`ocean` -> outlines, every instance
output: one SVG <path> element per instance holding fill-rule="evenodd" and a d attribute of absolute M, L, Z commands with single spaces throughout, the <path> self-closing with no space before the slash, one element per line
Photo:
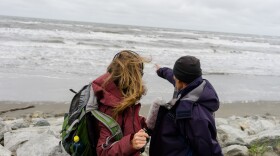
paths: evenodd
<path fill-rule="evenodd" d="M 15 101 L 30 102 L 39 101 L 70 102 L 73 95 L 68 89 L 78 90 L 83 86 L 105 72 L 107 66 L 118 51 L 125 49 L 132 50 L 145 57 L 151 58 L 152 62 L 145 65 L 143 78 L 148 89 L 147 95 L 142 98 L 142 103 L 150 105 L 156 97 L 163 97 L 166 101 L 170 100 L 174 87 L 166 81 L 158 77 L 155 72 L 154 64 L 172 68 L 175 60 L 184 55 L 193 55 L 200 59 L 203 72 L 203 77 L 209 80 L 217 91 L 221 102 L 225 103 L 242 102 L 273 101 L 280 101 L 280 36 L 269 36 L 238 34 L 162 28 L 107 24 L 40 19 L 17 17 L 0 16 L 0 101 Z"/>

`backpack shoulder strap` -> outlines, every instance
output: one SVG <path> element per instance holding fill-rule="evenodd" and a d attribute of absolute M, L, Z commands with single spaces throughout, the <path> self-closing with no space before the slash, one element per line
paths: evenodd
<path fill-rule="evenodd" d="M 108 115 L 97 110 L 91 110 L 91 114 L 98 120 L 106 126 L 110 131 L 112 135 L 113 136 L 107 137 L 105 144 L 103 144 L 103 148 L 109 147 L 107 146 L 110 144 L 110 140 L 114 138 L 116 141 L 120 140 L 123 136 L 122 131 L 120 126 L 113 118 Z"/>
<path fill-rule="evenodd" d="M 110 140 L 114 138 L 117 141 L 121 139 L 123 137 L 122 130 L 119 124 L 110 116 L 104 113 L 99 111 L 98 108 L 98 103 L 97 98 L 94 94 L 94 91 L 91 84 L 90 83 L 89 95 L 89 99 L 86 105 L 86 112 L 91 112 L 92 115 L 98 120 L 106 126 L 110 131 L 112 135 L 106 139 L 106 143 L 102 146 L 105 148 L 109 145 L 110 141 Z"/>

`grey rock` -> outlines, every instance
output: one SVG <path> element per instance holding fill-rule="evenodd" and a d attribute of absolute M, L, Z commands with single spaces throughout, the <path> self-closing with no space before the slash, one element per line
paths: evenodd
<path fill-rule="evenodd" d="M 13 153 L 1 145 L 0 146 L 0 156 L 11 156 L 12 154 Z"/>
<path fill-rule="evenodd" d="M 0 121 L 0 141 L 2 146 L 4 143 L 4 133 L 11 131 L 11 129 L 4 121 Z"/>
<path fill-rule="evenodd" d="M 53 136 L 45 133 L 41 133 L 43 134 L 40 134 L 35 137 L 33 137 L 28 141 L 21 146 L 16 150 L 17 156 L 37 156 L 42 155 L 51 156 L 51 153 L 57 153 L 55 152 L 59 147 L 59 142 L 60 140 Z"/>
<path fill-rule="evenodd" d="M 226 125 L 229 124 L 227 119 L 225 118 L 217 118 L 215 119 L 216 125 L 217 126 L 222 125 Z"/>
<path fill-rule="evenodd" d="M 55 136 L 56 138 L 60 138 L 61 134 L 60 132 L 61 132 L 62 127 L 60 126 L 50 126 L 48 130 L 45 132 L 48 134 Z"/>
<path fill-rule="evenodd" d="M 67 153 L 63 152 L 61 148 L 59 147 L 61 146 L 56 146 L 49 154 L 49 156 L 71 156 Z"/>
<path fill-rule="evenodd" d="M 239 117 L 233 116 L 229 118 L 228 119 L 228 124 L 235 128 L 240 129 L 245 132 L 249 135 L 254 135 L 262 131 L 275 127 L 277 123 L 275 119 L 271 118 L 272 119 L 267 119 L 257 116 L 248 117 L 244 118 L 245 117 Z"/>
<path fill-rule="evenodd" d="M 218 140 L 222 147 L 225 155 L 226 156 L 244 155 L 245 156 L 249 155 L 247 147 L 252 147 L 251 144 L 262 143 L 268 143 L 266 148 L 271 150 L 265 151 L 264 155 L 280 155 L 280 146 L 279 142 L 280 138 L 280 125 L 279 118 L 269 117 L 264 118 L 259 116 L 247 117 L 241 117 L 233 116 L 229 118 L 217 118 L 216 120 Z M 31 116 L 23 120 L 27 123 L 32 123 L 29 127 L 25 128 L 18 125 L 18 128 L 12 128 L 17 130 L 11 130 L 11 126 L 15 126 L 15 123 L 22 123 L 18 120 L 4 121 L 0 119 L 0 130 L 6 129 L 6 131 L 2 132 L 2 138 L 4 138 L 4 144 L 6 149 L 15 154 L 23 156 L 28 155 L 64 156 L 63 152 L 58 144 L 61 136 L 60 132 L 63 121 L 63 117 L 57 118 L 53 117 L 44 119 L 40 118 L 32 118 Z M 149 143 L 146 147 L 145 152 L 141 155 L 148 155 Z M 40 151 L 32 147 L 33 145 L 40 149 L 46 148 L 49 150 L 42 150 Z M 42 146 L 36 144 L 40 144 L 42 141 Z"/>
<path fill-rule="evenodd" d="M 248 148 L 245 146 L 236 145 L 232 145 L 224 148 L 223 149 L 224 156 L 247 156 L 249 155 Z"/>
<path fill-rule="evenodd" d="M 8 132 L 4 134 L 4 144 L 6 148 L 13 152 L 17 150 L 20 146 L 29 140 L 33 137 L 36 137 L 38 135 L 37 131 L 32 130 L 28 129 L 31 131 L 16 131 Z"/>
<path fill-rule="evenodd" d="M 16 123 L 12 125 L 11 128 L 13 130 L 17 130 L 17 129 L 29 127 L 29 124 L 25 123 Z"/>
<path fill-rule="evenodd" d="M 50 126 L 50 123 L 45 119 L 41 119 L 37 121 L 34 125 L 35 127 L 42 126 Z"/>
<path fill-rule="evenodd" d="M 21 128 L 25 128 L 29 127 L 30 124 L 23 119 L 16 119 L 18 120 L 14 120 L 10 125 L 10 126 L 12 130 L 16 130 Z"/>
<path fill-rule="evenodd" d="M 247 143 L 243 139 L 247 137 L 247 134 L 242 131 L 241 130 L 236 128 L 229 125 L 221 125 L 217 127 L 218 139 L 219 142 L 222 147 L 224 147 L 236 144 L 239 145 L 244 145 Z"/>
<path fill-rule="evenodd" d="M 40 134 L 44 133 L 51 128 L 49 127 L 43 126 L 45 127 L 34 127 L 22 128 L 20 129 L 7 132 L 4 135 L 4 146 L 8 149 L 13 152 L 17 150 L 21 145 L 33 138 L 38 136 Z"/>
<path fill-rule="evenodd" d="M 265 143 L 269 145 L 272 144 L 277 144 L 275 143 L 279 142 L 280 138 L 280 125 L 278 126 L 268 130 L 263 131 L 255 135 L 247 137 L 246 139 L 248 144 L 261 144 Z"/>

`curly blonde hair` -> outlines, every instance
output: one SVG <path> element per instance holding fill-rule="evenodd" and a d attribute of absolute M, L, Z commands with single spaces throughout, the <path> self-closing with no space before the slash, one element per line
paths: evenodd
<path fill-rule="evenodd" d="M 133 105 L 138 101 L 140 100 L 142 96 L 146 93 L 146 87 L 145 87 L 142 79 L 144 66 L 144 62 L 150 62 L 146 59 L 134 52 L 129 50 L 124 50 L 116 54 L 114 58 L 108 67 L 107 70 L 110 74 L 110 75 L 105 81 L 104 85 L 109 81 L 113 81 L 117 86 L 120 90 L 123 96 L 123 100 L 114 108 L 113 112 L 113 116 L 115 119 L 117 115 L 121 113 L 127 108 Z"/>

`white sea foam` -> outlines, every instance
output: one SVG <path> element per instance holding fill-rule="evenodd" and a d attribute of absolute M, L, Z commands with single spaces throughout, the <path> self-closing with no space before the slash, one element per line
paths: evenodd
<path fill-rule="evenodd" d="M 174 63 L 180 56 L 187 55 L 193 55 L 197 57 L 201 60 L 201 65 L 205 76 L 217 76 L 221 80 L 231 75 L 263 76 L 267 78 L 274 76 L 273 80 L 280 80 L 280 37 L 246 35 L 180 30 L 111 25 L 102 24 L 55 21 L 19 18 L 4 17 L 0 16 L 0 73 L 4 74 L 19 73 L 25 80 L 28 75 L 33 78 L 41 77 L 44 79 L 64 79 L 69 76 L 75 78 L 82 76 L 89 77 L 95 77 L 105 72 L 107 66 L 115 54 L 122 49 L 129 49 L 134 50 L 144 56 L 152 58 L 152 63 L 145 66 L 145 73 L 144 77 L 148 84 L 151 84 L 150 91 L 157 95 L 168 92 L 165 87 L 157 91 L 157 86 L 155 87 L 154 83 L 159 82 L 149 83 L 156 76 L 154 71 L 153 64 L 155 63 L 172 68 Z M 239 94 L 231 98 L 227 95 L 233 94 L 222 86 L 218 89 L 223 91 L 222 95 L 223 100 L 229 101 L 233 100 L 253 100 L 257 99 L 259 95 L 253 96 L 258 93 L 262 94 L 264 99 L 279 97 L 280 101 L 280 89 L 273 86 L 273 84 L 269 84 L 272 91 L 267 91 L 265 95 L 256 88 L 247 90 L 249 98 L 238 98 Z M 245 94 L 245 89 L 239 91 Z M 256 77 L 256 81 L 261 80 Z"/>

